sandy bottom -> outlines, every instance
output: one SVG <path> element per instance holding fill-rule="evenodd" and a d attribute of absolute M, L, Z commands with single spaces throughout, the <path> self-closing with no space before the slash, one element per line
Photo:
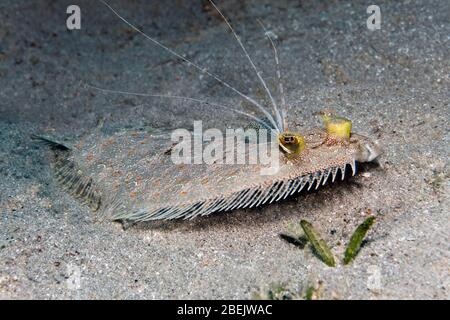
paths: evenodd
<path fill-rule="evenodd" d="M 220 5 L 232 21 L 271 86 L 276 83 L 272 52 L 255 18 L 260 18 L 276 37 L 289 109 L 290 127 L 305 127 L 319 124 L 313 113 L 327 107 L 353 120 L 355 130 L 376 137 L 385 148 L 381 166 L 363 166 L 356 177 L 325 186 L 317 191 L 295 195 L 280 203 L 256 209 L 236 211 L 187 221 L 141 223 L 124 230 L 119 223 L 103 221 L 63 191 L 52 176 L 50 152 L 29 140 L 30 133 L 44 133 L 71 141 L 95 128 L 100 118 L 105 120 L 104 130 L 141 127 L 190 128 L 193 120 L 203 119 L 210 127 L 245 125 L 245 118 L 200 104 L 104 93 L 84 87 L 85 83 L 112 89 L 190 96 L 246 108 L 240 98 L 210 78 L 200 75 L 131 30 L 100 3 L 80 1 L 83 17 L 82 30 L 68 31 L 65 27 L 65 7 L 60 2 L 41 2 L 34 4 L 24 1 L 1 1 L 0 10 L 0 298 L 54 299 L 69 298 L 148 298 L 251 298 L 252 294 L 276 284 L 295 292 L 314 285 L 320 298 L 359 299 L 449 298 L 450 283 L 449 110 L 449 54 L 448 45 L 450 6 L 447 1 L 400 1 L 380 3 L 383 20 L 381 30 L 371 32 L 364 27 L 367 16 L 365 2 L 296 2 L 268 1 L 242 4 L 239 0 Z M 262 98 L 255 76 L 224 24 L 215 13 L 197 2 L 178 2 L 170 7 L 156 3 L 110 1 L 115 8 L 147 32 L 254 97 Z M 301 219 L 309 220 L 329 243 L 339 263 L 336 268 L 329 268 L 314 255 L 309 247 L 301 249 L 280 239 L 279 234 L 298 224 Z M 351 232 L 369 215 L 376 215 L 377 221 L 353 264 L 343 266 L 341 259 Z"/>

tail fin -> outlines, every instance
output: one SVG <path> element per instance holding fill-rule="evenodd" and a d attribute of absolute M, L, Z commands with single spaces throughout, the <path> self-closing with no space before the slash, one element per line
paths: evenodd
<path fill-rule="evenodd" d="M 99 189 L 95 184 L 92 178 L 81 171 L 70 157 L 71 153 L 71 148 L 64 144 L 56 141 L 51 138 L 35 135 L 31 135 L 32 139 L 49 147 L 53 150 L 55 154 L 54 165 L 55 177 L 65 190 L 85 204 L 89 206 L 93 211 L 97 211 L 100 207 L 101 203 L 101 193 Z"/>
<path fill-rule="evenodd" d="M 33 134 L 31 135 L 31 139 L 37 142 L 45 145 L 49 147 L 53 150 L 67 151 L 71 149 L 71 148 L 64 144 L 56 141 L 51 138 L 46 137 Z"/>

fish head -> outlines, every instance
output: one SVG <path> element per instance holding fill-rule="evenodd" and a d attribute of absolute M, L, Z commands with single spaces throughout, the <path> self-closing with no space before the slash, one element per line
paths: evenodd
<path fill-rule="evenodd" d="M 355 151 L 355 160 L 359 162 L 372 162 L 378 160 L 379 156 L 383 154 L 383 150 L 379 142 L 375 139 L 359 134 L 353 133 L 351 137 L 351 143 L 355 144 L 357 147 Z"/>
<path fill-rule="evenodd" d="M 288 159 L 298 158 L 299 163 L 303 165 L 308 162 L 317 163 L 321 163 L 326 166 L 327 162 L 336 164 L 345 162 L 349 163 L 354 161 L 362 163 L 367 162 L 375 162 L 383 154 L 383 150 L 379 142 L 375 138 L 357 133 L 351 132 L 348 139 L 339 138 L 334 134 L 330 134 L 327 127 L 323 128 L 314 128 L 302 133 L 295 133 L 279 134 L 278 140 L 280 148 Z M 300 146 L 296 148 L 297 141 L 301 141 Z M 304 160 L 311 160 L 307 162 Z"/>

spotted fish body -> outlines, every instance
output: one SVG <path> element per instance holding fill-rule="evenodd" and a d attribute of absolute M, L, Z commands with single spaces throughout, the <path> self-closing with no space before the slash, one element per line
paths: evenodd
<path fill-rule="evenodd" d="M 244 208 L 251 208 L 278 201 L 304 189 L 316 188 L 339 176 L 343 179 L 347 173 L 355 174 L 357 162 L 373 161 L 380 153 L 377 144 L 366 137 L 351 132 L 351 121 L 328 116 L 328 129 L 315 129 L 301 134 L 287 131 L 287 115 L 276 49 L 271 37 L 266 34 L 273 48 L 281 100 L 280 109 L 267 85 L 236 32 L 217 6 L 210 0 L 211 4 L 227 25 L 251 66 L 271 103 L 271 107 L 266 106 L 243 93 L 211 72 L 146 34 L 122 16 L 107 3 L 102 0 L 106 7 L 133 30 L 167 53 L 214 80 L 258 109 L 260 113 L 258 117 L 244 111 L 217 104 L 207 103 L 212 106 L 244 115 L 266 126 L 263 116 L 267 117 L 274 143 L 282 152 L 276 152 L 270 155 L 274 161 L 268 161 L 266 166 L 249 161 L 244 164 L 174 164 L 169 151 L 173 148 L 170 132 L 123 131 L 107 136 L 98 131 L 83 138 L 71 148 L 45 138 L 39 138 L 55 151 L 55 165 L 56 177 L 71 194 L 87 203 L 91 208 L 114 220 L 127 220 L 140 221 L 160 219 L 192 218 L 212 213 Z M 206 102 L 193 98 L 115 91 L 95 88 L 104 92 L 136 95 L 140 96 L 190 100 L 199 103 Z M 267 169 L 274 163 L 279 163 L 279 169 L 272 175 L 261 175 L 262 169 Z"/>
<path fill-rule="evenodd" d="M 368 160 L 361 158 L 365 147 L 370 141 L 362 136 L 353 133 L 350 143 L 327 144 L 325 140 L 318 142 L 307 141 L 307 148 L 300 157 L 288 158 L 282 153 L 273 154 L 279 158 L 279 171 L 272 175 L 261 175 L 261 169 L 265 166 L 257 164 L 174 164 L 168 151 L 173 145 L 169 132 L 159 133 L 152 133 L 145 131 L 122 131 L 109 136 L 96 133 L 85 137 L 70 148 L 56 150 L 57 158 L 55 164 L 56 174 L 61 183 L 76 197 L 85 201 L 96 211 L 114 220 L 127 220 L 140 221 L 160 219 L 192 218 L 217 212 L 256 207 L 278 201 L 304 189 L 315 189 L 329 181 L 334 181 L 338 176 L 342 179 L 349 174 L 354 175 L 356 171 L 356 162 Z M 310 134 L 306 133 L 304 137 L 326 137 L 326 131 L 315 128 Z"/>

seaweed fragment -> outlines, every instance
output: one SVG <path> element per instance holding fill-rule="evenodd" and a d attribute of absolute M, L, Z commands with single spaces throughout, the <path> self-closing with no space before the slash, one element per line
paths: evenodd
<path fill-rule="evenodd" d="M 314 250 L 317 254 L 320 259 L 326 264 L 331 267 L 335 267 L 335 261 L 333 255 L 331 251 L 324 240 L 320 238 L 316 231 L 313 227 L 312 224 L 305 220 L 301 220 L 300 224 L 304 231 Z"/>
<path fill-rule="evenodd" d="M 360 249 L 365 236 L 368 231 L 375 221 L 375 217 L 372 216 L 367 218 L 364 222 L 357 227 L 352 236 L 346 249 L 344 258 L 343 262 L 346 264 L 350 263 L 355 257 L 358 253 Z"/>
<path fill-rule="evenodd" d="M 313 298 L 314 292 L 315 294 L 315 290 L 314 286 L 309 286 L 306 290 L 304 298 L 306 300 L 312 300 Z"/>

